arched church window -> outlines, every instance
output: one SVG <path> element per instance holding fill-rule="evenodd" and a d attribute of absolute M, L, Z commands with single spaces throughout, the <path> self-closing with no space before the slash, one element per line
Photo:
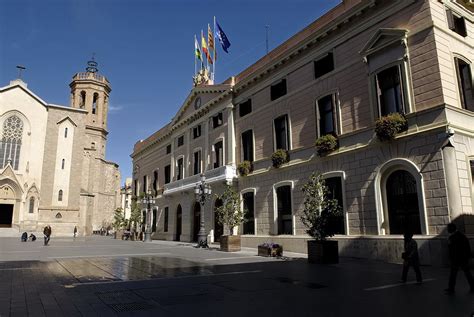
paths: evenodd
<path fill-rule="evenodd" d="M 59 190 L 58 195 L 58 201 L 62 201 L 63 199 L 63 190 Z"/>
<path fill-rule="evenodd" d="M 14 170 L 18 170 L 20 155 L 23 131 L 23 122 L 17 115 L 13 115 L 6 119 L 3 125 L 2 136 L 0 143 L 0 167 L 4 168 L 9 162 Z"/>
<path fill-rule="evenodd" d="M 29 201 L 29 213 L 33 213 L 34 211 L 35 198 L 33 197 L 31 197 Z"/>
<path fill-rule="evenodd" d="M 86 108 L 85 107 L 86 96 L 86 92 L 85 91 L 81 91 L 80 96 L 80 102 L 79 107 L 82 109 Z"/>
<path fill-rule="evenodd" d="M 96 93 L 94 93 L 93 98 L 92 110 L 92 114 L 94 114 L 98 113 L 98 107 L 97 103 L 98 99 L 98 94 Z"/>

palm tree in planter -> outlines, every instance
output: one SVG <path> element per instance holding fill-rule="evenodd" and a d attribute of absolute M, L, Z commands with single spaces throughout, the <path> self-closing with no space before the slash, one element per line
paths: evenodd
<path fill-rule="evenodd" d="M 222 205 L 215 210 L 218 223 L 227 227 L 229 231 L 229 235 L 220 236 L 220 250 L 228 252 L 239 251 L 241 250 L 241 242 L 240 235 L 234 235 L 234 228 L 241 225 L 244 221 L 244 213 L 241 207 L 241 202 L 239 194 L 229 185 L 227 185 L 225 190 L 222 195 L 215 195 L 222 201 Z"/>
<path fill-rule="evenodd" d="M 308 252 L 308 262 L 313 263 L 338 263 L 338 242 L 326 239 L 333 236 L 336 232 L 336 229 L 333 224 L 333 219 L 341 215 L 342 211 L 336 199 L 329 199 L 330 192 L 324 181 L 321 174 L 317 173 L 313 173 L 306 184 L 302 188 L 304 195 L 304 209 L 300 217 L 302 222 L 307 228 L 306 232 L 315 240 L 307 240 Z"/>

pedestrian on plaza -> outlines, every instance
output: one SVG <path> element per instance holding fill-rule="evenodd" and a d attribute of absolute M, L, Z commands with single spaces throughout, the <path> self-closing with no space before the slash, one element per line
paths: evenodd
<path fill-rule="evenodd" d="M 410 230 L 404 233 L 404 251 L 402 254 L 402 259 L 404 260 L 403 265 L 402 276 L 401 280 L 404 284 L 407 280 L 407 276 L 410 265 L 414 269 L 416 276 L 416 280 L 418 284 L 422 284 L 422 277 L 420 268 L 420 264 L 418 250 L 417 242 L 413 238 L 413 234 Z"/>
<path fill-rule="evenodd" d="M 450 264 L 450 271 L 448 287 L 445 291 L 446 294 L 453 294 L 455 291 L 455 287 L 457 274 L 459 269 L 463 271 L 470 286 L 470 291 L 474 293 L 474 281 L 469 268 L 469 260 L 471 257 L 471 251 L 470 244 L 468 238 L 464 234 L 457 230 L 455 223 L 448 223 L 447 230 L 449 234 L 448 241 L 448 245 Z"/>
<path fill-rule="evenodd" d="M 28 236 L 27 232 L 23 232 L 21 236 L 21 240 L 22 242 L 26 242 L 28 237 Z"/>
<path fill-rule="evenodd" d="M 36 241 L 36 236 L 32 233 L 31 233 L 28 239 L 31 241 L 34 241 L 32 242 Z"/>
<path fill-rule="evenodd" d="M 43 231 L 44 237 L 44 244 L 45 246 L 48 245 L 52 231 L 52 230 L 50 226 L 51 225 L 46 225 L 48 226 L 45 226 Z"/>
<path fill-rule="evenodd" d="M 77 231 L 77 226 L 75 226 L 74 229 L 74 239 L 76 237 L 77 233 L 78 229 Z"/>

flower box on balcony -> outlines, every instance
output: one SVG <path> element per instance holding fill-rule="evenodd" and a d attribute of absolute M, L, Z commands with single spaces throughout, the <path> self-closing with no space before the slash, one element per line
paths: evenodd
<path fill-rule="evenodd" d="M 258 256 L 273 257 L 282 256 L 283 252 L 283 248 L 281 245 L 272 243 L 265 243 L 263 244 L 258 246 Z"/>

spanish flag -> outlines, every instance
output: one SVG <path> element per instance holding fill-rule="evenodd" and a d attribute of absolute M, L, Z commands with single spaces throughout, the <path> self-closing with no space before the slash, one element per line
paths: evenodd
<path fill-rule="evenodd" d="M 212 59 L 210 58 L 209 51 L 208 52 L 206 41 L 203 35 L 201 33 L 201 39 L 202 41 L 201 46 L 203 51 L 207 58 L 208 62 L 208 63 L 212 64 Z"/>

